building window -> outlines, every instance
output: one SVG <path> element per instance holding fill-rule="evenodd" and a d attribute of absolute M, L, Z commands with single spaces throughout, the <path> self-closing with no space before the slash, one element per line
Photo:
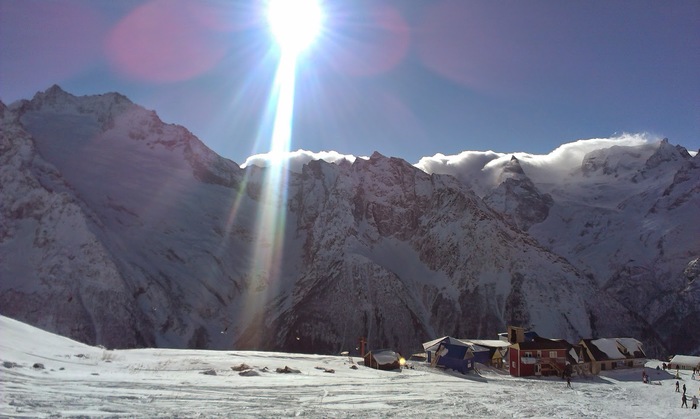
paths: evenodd
<path fill-rule="evenodd" d="M 524 357 L 532 357 L 532 352 L 524 352 Z"/>
<path fill-rule="evenodd" d="M 549 358 L 557 358 L 557 352 L 555 351 L 549 351 Z"/>
<path fill-rule="evenodd" d="M 512 367 L 515 368 L 516 366 L 516 362 L 514 361 L 512 361 Z"/>

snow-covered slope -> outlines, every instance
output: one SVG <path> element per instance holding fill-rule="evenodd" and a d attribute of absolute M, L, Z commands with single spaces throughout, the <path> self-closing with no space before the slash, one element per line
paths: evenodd
<path fill-rule="evenodd" d="M 656 385 L 642 384 L 640 369 L 610 371 L 598 377 L 574 377 L 571 390 L 558 378 L 514 378 L 492 369 L 480 367 L 480 376 L 433 369 L 423 364 L 409 362 L 412 368 L 395 371 L 374 370 L 363 366 L 360 358 L 274 352 L 153 349 L 111 350 L 85 345 L 0 316 L 0 387 L 0 417 L 228 417 L 247 418 L 270 417 L 352 417 L 373 418 L 392 417 L 421 418 L 437 416 L 464 417 L 626 417 L 647 418 L 670 417 L 697 417 L 697 411 L 681 408 L 680 394 L 673 391 L 675 380 L 669 372 L 655 370 L 656 362 L 650 362 L 645 370 Z M 698 394 L 698 381 L 691 381 L 689 371 L 680 371 L 681 379 L 687 386 L 688 396 Z M 299 373 L 276 373 L 286 367 Z"/>
<path fill-rule="evenodd" d="M 682 274 L 688 265 L 700 256 L 700 157 L 691 157 L 683 147 L 671 145 L 666 140 L 640 147 L 614 147 L 588 154 L 582 162 L 581 171 L 573 173 L 568 183 L 549 191 L 555 201 L 549 219 L 528 231 L 540 242 L 591 276 L 620 302 L 649 322 L 674 349 L 681 353 L 700 351 L 700 337 L 683 334 L 683 324 L 700 322 L 700 283 Z M 573 197 L 571 191 L 579 191 Z"/>
<path fill-rule="evenodd" d="M 451 173 L 480 193 L 489 205 L 506 215 L 511 222 L 529 233 L 540 245 L 563 257 L 629 309 L 652 325 L 670 347 L 680 352 L 700 353 L 700 335 L 685 333 L 684 325 L 700 322 L 700 298 L 697 274 L 683 274 L 700 255 L 700 154 L 691 155 L 682 146 L 673 146 L 666 139 L 656 142 L 631 141 L 633 145 L 606 145 L 581 153 L 589 144 L 569 144 L 547 156 L 521 155 L 519 159 L 510 156 L 484 153 L 483 165 L 440 165 L 438 161 L 427 161 L 420 165 L 434 173 Z M 534 217 L 523 217 L 521 208 L 527 208 Z"/>
<path fill-rule="evenodd" d="M 658 147 L 645 149 L 645 164 L 603 154 L 561 181 L 575 186 L 541 182 L 537 173 L 529 174 L 527 160 L 517 159 L 494 167 L 501 172 L 473 189 L 462 177 L 426 173 L 402 160 L 374 154 L 370 159 L 332 164 L 313 160 L 298 173 L 283 174 L 285 189 L 269 188 L 272 171 L 251 166 L 245 170 L 210 151 L 184 128 L 162 123 L 157 116 L 117 94 L 75 97 L 55 87 L 2 110 L 2 201 L 0 208 L 0 312 L 89 343 L 117 347 L 152 346 L 183 348 L 258 349 L 329 353 L 355 349 L 359 337 L 366 336 L 372 348 L 391 347 L 410 354 L 432 337 L 446 335 L 491 339 L 508 324 L 523 325 L 551 337 L 634 336 L 645 342 L 648 352 L 659 353 L 673 341 L 680 326 L 660 331 L 651 324 L 695 316 L 696 289 L 664 294 L 664 307 L 684 307 L 648 316 L 621 294 L 609 277 L 616 270 L 596 260 L 602 254 L 619 261 L 643 253 L 627 251 L 619 259 L 614 246 L 630 242 L 616 236 L 629 233 L 629 224 L 611 232 L 609 241 L 583 241 L 575 229 L 599 212 L 628 213 L 606 195 L 605 204 L 593 207 L 590 192 L 616 188 L 610 170 L 637 188 L 625 199 L 643 201 L 651 215 L 673 211 L 683 217 L 666 226 L 688 245 L 666 245 L 662 266 L 675 269 L 684 256 L 698 253 L 691 235 L 696 227 L 680 228 L 697 206 L 697 169 L 693 160 L 680 152 L 653 158 Z M 675 178 L 666 174 L 668 164 L 678 165 Z M 650 189 L 659 193 L 645 201 Z"/>

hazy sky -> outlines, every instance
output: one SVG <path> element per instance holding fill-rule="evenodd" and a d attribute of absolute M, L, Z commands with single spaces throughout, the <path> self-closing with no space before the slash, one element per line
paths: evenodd
<path fill-rule="evenodd" d="M 563 1 L 377 0 L 323 1 L 326 17 L 324 33 L 299 62 L 292 149 L 329 150 L 361 156 L 376 151 L 413 162 L 436 153 L 455 154 L 465 150 L 547 153 L 563 143 L 582 138 L 606 137 L 625 132 L 650 132 L 697 151 L 700 143 L 700 0 Z M 184 125 L 218 153 L 241 164 L 250 155 L 267 151 L 270 120 L 264 118 L 279 54 L 268 33 L 262 13 L 263 1 L 105 0 L 63 1 L 0 0 L 0 98 L 8 104 L 56 84 L 77 95 L 118 91 L 144 107 L 155 110 L 164 121 Z"/>

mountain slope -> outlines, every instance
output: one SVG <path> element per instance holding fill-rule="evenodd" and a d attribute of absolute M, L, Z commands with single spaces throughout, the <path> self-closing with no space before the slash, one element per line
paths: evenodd
<path fill-rule="evenodd" d="M 697 220 L 700 209 L 700 154 L 690 155 L 682 146 L 674 146 L 664 140 L 625 146 L 613 145 L 601 146 L 581 155 L 576 148 L 591 147 L 584 144 L 568 144 L 548 156 L 521 156 L 518 160 L 506 155 L 484 154 L 484 163 L 454 167 L 429 166 L 433 173 L 450 172 L 482 195 L 485 201 L 530 235 L 543 247 L 563 257 L 626 307 L 650 324 L 675 351 L 700 354 L 700 336 L 684 331 L 683 323 L 697 321 L 700 299 L 690 278 L 684 274 L 685 268 L 700 256 L 700 224 Z M 518 208 L 527 208 L 538 216 L 523 219 Z"/>
<path fill-rule="evenodd" d="M 313 160 L 299 173 L 286 173 L 278 181 L 271 169 L 243 168 L 213 153 L 183 127 L 165 124 L 155 115 L 117 94 L 75 97 L 55 87 L 3 110 L 2 145 L 3 201 L 0 258 L 14 261 L 1 267 L 0 297 L 2 314 L 39 324 L 86 342 L 115 347 L 154 345 L 165 347 L 228 348 L 330 352 L 354 349 L 360 336 L 368 337 L 371 349 L 386 346 L 408 353 L 418 349 L 421 342 L 443 334 L 488 339 L 511 323 L 535 328 L 540 334 L 571 339 L 593 336 L 632 335 L 644 340 L 651 352 L 662 352 L 671 335 L 652 328 L 653 321 L 670 321 L 676 312 L 647 317 L 603 277 L 615 269 L 588 265 L 571 241 L 563 240 L 578 222 L 553 222 L 567 215 L 585 218 L 581 200 L 566 204 L 563 192 L 527 176 L 527 168 L 511 166 L 499 180 L 518 184 L 503 190 L 518 212 L 500 214 L 494 200 L 482 200 L 465 183 L 452 176 L 425 173 L 399 159 L 374 154 L 370 159 L 333 164 Z M 668 196 L 651 205 L 659 210 L 672 207 L 686 216 L 696 201 L 694 169 L 690 166 L 673 187 L 664 184 Z M 661 186 L 666 159 L 652 159 L 637 184 Z M 80 310 L 61 305 L 47 306 L 47 301 L 74 301 L 79 294 Z M 548 210 L 528 212 L 534 197 Z M 686 318 L 693 315 L 693 294 L 687 300 Z M 40 196 L 41 204 L 25 204 L 29 196 Z M 73 324 L 92 331 L 67 331 Z M 672 160 L 685 167 L 688 157 Z M 71 214 L 70 221 L 61 221 L 59 214 Z M 17 257 L 18 253 L 32 254 L 31 260 Z M 48 235 L 52 246 L 42 245 Z"/>
<path fill-rule="evenodd" d="M 38 155 L 30 135 L 17 124 L 12 113 L 3 112 L 0 135 L 0 250 L 0 275 L 3 279 L 0 303 L 3 312 L 15 315 L 36 325 L 88 342 L 100 342 L 106 345 L 134 346 L 152 344 L 151 331 L 134 302 L 130 291 L 125 285 L 110 254 L 90 228 L 91 216 L 57 170 Z"/>

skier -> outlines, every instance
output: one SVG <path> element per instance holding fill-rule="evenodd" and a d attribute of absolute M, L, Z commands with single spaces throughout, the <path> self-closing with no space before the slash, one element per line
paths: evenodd
<path fill-rule="evenodd" d="M 687 398 L 685 394 L 683 394 L 682 397 L 682 403 L 681 407 L 682 407 L 686 406 L 684 407 L 688 408 L 687 402 Z"/>
<path fill-rule="evenodd" d="M 695 394 L 692 398 L 692 409 L 697 409 L 698 401 L 697 395 L 696 397 Z"/>
<path fill-rule="evenodd" d="M 675 387 L 675 391 L 678 392 L 680 392 L 679 387 L 679 381 L 676 381 Z"/>
<path fill-rule="evenodd" d="M 567 388 L 572 388 L 571 381 L 571 380 L 570 376 L 567 376 Z"/>
<path fill-rule="evenodd" d="M 686 392 L 686 386 L 687 385 L 683 384 L 683 393 L 685 396 Z"/>

